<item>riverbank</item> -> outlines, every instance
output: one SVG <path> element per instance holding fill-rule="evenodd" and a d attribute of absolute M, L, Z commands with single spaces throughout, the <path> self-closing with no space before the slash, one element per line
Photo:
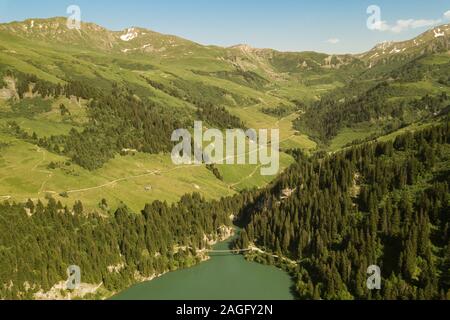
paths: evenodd
<path fill-rule="evenodd" d="M 113 298 L 119 292 L 112 292 L 103 287 L 103 283 L 97 284 L 81 283 L 77 289 L 70 291 L 66 290 L 66 281 L 62 280 L 56 284 L 46 292 L 42 290 L 36 292 L 33 296 L 35 300 L 68 300 L 81 299 L 104 300 Z M 205 248 L 195 250 L 195 255 L 188 256 L 185 261 L 180 261 L 182 267 L 147 276 L 142 275 L 136 271 L 134 277 L 135 281 L 134 285 L 153 281 L 162 277 L 172 272 L 194 267 L 209 260 L 211 258 L 208 253 L 210 248 L 221 242 L 227 241 L 235 236 L 235 227 L 222 225 L 216 234 L 204 236 Z M 113 273 L 119 273 L 125 266 L 124 262 L 115 266 L 108 267 L 108 272 Z M 188 252 L 192 252 L 192 248 L 183 246 L 174 246 L 172 253 L 176 254 L 181 251 Z"/>
<path fill-rule="evenodd" d="M 250 251 L 245 252 L 244 256 L 247 261 L 269 266 L 272 266 L 280 269 L 287 273 L 291 278 L 293 284 L 292 291 L 295 299 L 299 299 L 298 293 L 295 284 L 298 280 L 298 269 L 300 265 L 300 262 L 290 259 L 286 257 L 275 254 L 271 252 L 268 252 L 258 247 L 254 244 L 250 244 L 249 247 Z"/>
<path fill-rule="evenodd" d="M 196 250 L 196 255 L 192 257 L 198 262 L 191 266 L 184 268 L 177 269 L 173 270 L 167 270 L 164 272 L 159 274 L 155 274 L 149 277 L 136 277 L 136 283 L 132 286 L 135 286 L 146 283 L 149 283 L 158 279 L 168 274 L 191 268 L 197 266 L 202 263 L 209 261 L 211 258 L 208 252 L 210 247 L 214 246 L 221 242 L 227 241 L 231 239 L 235 236 L 236 228 L 231 226 L 224 226 L 219 227 L 218 233 L 213 235 L 206 235 L 205 233 L 204 240 L 207 246 L 204 248 Z M 192 248 L 179 246 L 174 246 L 174 253 L 181 251 L 188 251 Z M 104 298 L 105 299 L 113 299 L 118 293 L 115 292 Z"/>
<path fill-rule="evenodd" d="M 254 244 L 250 244 L 249 246 L 249 250 L 247 254 L 245 254 L 246 257 L 252 254 L 256 253 L 262 255 L 260 256 L 270 257 L 279 260 L 280 262 L 284 262 L 291 265 L 293 267 L 298 265 L 298 262 L 290 259 L 286 257 L 277 255 L 276 254 L 265 251 L 258 247 Z"/>

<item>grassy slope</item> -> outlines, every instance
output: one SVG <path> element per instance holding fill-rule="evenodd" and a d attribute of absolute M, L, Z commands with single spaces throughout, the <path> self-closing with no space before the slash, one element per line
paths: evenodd
<path fill-rule="evenodd" d="M 125 83 L 143 97 L 147 96 L 176 112 L 194 113 L 196 106 L 148 85 L 144 77 L 168 86 L 179 80 L 220 88 L 234 95 L 254 102 L 240 103 L 229 97 L 225 106 L 229 112 L 241 118 L 248 128 L 280 128 L 281 149 L 299 148 L 309 151 L 316 150 L 317 144 L 306 136 L 299 134 L 291 124 L 300 114 L 293 114 L 281 119 L 262 113 L 261 108 L 272 108 L 282 105 L 291 105 L 293 100 L 299 100 L 307 104 L 317 99 L 323 94 L 343 86 L 343 81 L 359 70 L 359 66 L 350 64 L 343 69 L 319 68 L 327 55 L 311 53 L 277 53 L 236 48 L 228 49 L 212 46 L 205 47 L 178 38 L 152 33 L 147 37 L 141 36 L 132 41 L 115 43 L 116 49 L 94 48 L 82 41 L 72 46 L 73 34 L 57 36 L 63 38 L 58 41 L 43 42 L 38 34 L 31 35 L 28 39 L 18 38 L 6 32 L 0 32 L 0 40 L 9 46 L 0 46 L 0 67 L 7 67 L 21 72 L 34 74 L 40 78 L 55 83 L 71 78 L 81 80 L 100 88 L 109 86 L 111 82 Z M 161 175 L 149 175 L 126 180 L 99 188 L 70 194 L 70 201 L 78 197 L 92 207 L 96 207 L 99 200 L 104 197 L 113 205 L 117 205 L 120 199 L 137 209 L 144 203 L 154 199 L 173 201 L 186 192 L 200 191 L 207 197 L 217 197 L 247 188 L 263 186 L 270 178 L 260 176 L 258 166 L 218 166 L 225 182 L 218 181 L 205 167 L 179 168 Z M 73 165 L 74 174 L 57 168 L 50 178 L 44 173 L 48 160 L 40 165 L 41 173 L 35 170 L 32 176 L 36 181 L 27 187 L 8 171 L 17 154 L 29 152 L 30 162 L 36 163 L 42 159 L 42 153 L 36 152 L 36 147 L 16 141 L 14 146 L 3 150 L 3 157 L 9 165 L 2 164 L 0 168 L 0 178 L 7 182 L 0 190 L 0 196 L 11 194 L 18 198 L 42 196 L 38 187 L 44 183 L 47 191 L 60 192 L 101 186 L 117 179 L 142 175 L 149 171 L 159 170 L 164 171 L 175 169 L 171 164 L 169 155 L 150 156 L 141 154 L 134 157 L 118 157 L 99 170 L 90 173 Z M 66 133 L 72 128 L 81 128 L 86 119 L 85 102 L 80 105 L 65 98 L 54 101 L 52 111 L 32 118 L 9 114 L 6 101 L 0 101 L 0 125 L 14 119 L 29 133 L 36 132 L 40 137 Z M 352 141 L 366 138 L 379 129 L 371 124 L 360 124 L 352 128 L 344 128 L 328 147 L 329 152 L 339 150 Z M 268 81 L 264 86 L 245 85 L 241 79 L 213 76 L 214 72 L 234 72 L 238 70 L 248 70 Z M 409 92 L 435 92 L 450 91 L 432 80 L 414 83 L 399 84 L 410 89 Z M 448 64 L 448 54 L 439 54 L 421 60 L 424 65 Z M 61 118 L 58 107 L 63 102 L 73 115 L 71 120 Z M 13 171 L 16 176 L 24 175 L 30 168 L 17 161 L 17 166 Z M 150 42 L 158 51 L 133 50 Z M 282 168 L 286 167 L 293 159 L 282 153 L 281 160 Z M 98 42 L 102 44 L 105 31 L 88 35 L 93 39 L 98 36 Z M 47 159 L 62 161 L 67 160 L 48 153 Z M 127 53 L 121 53 L 120 48 L 133 49 Z M 312 68 L 302 68 L 303 60 Z M 152 186 L 152 192 L 145 191 L 146 186 Z M 2 140 L 11 138 L 3 136 Z"/>
<path fill-rule="evenodd" d="M 374 134 L 381 134 L 380 127 L 372 123 L 360 123 L 350 128 L 348 127 L 342 129 L 337 136 L 332 139 L 329 146 L 329 151 L 336 151 L 348 144 L 356 140 L 364 139 Z M 450 94 L 450 87 L 441 85 L 435 81 L 427 80 L 428 81 L 412 82 L 399 84 L 395 84 L 394 87 L 407 88 L 413 94 L 402 97 L 397 97 L 393 99 L 419 99 L 427 94 L 432 95 L 438 95 L 442 93 Z M 404 132 L 406 128 L 403 128 L 395 132 L 385 136 L 388 137 L 395 137 Z M 407 128 L 421 127 L 421 121 L 417 122 L 412 119 L 412 123 Z M 436 58 L 440 61 L 445 58 L 447 64 L 450 60 L 450 56 L 446 55 L 445 57 L 439 56 Z M 405 119 L 409 121 L 409 118 L 416 116 L 416 115 L 406 115 Z M 433 61 L 433 56 L 426 59 L 428 62 Z"/>
<path fill-rule="evenodd" d="M 138 154 L 134 156 L 117 157 L 102 168 L 96 171 L 90 172 L 73 164 L 52 170 L 48 168 L 50 162 L 64 163 L 68 160 L 25 142 L 1 135 L 0 140 L 12 144 L 2 149 L 0 160 L 0 197 L 11 196 L 13 200 L 22 201 L 28 198 L 35 199 L 44 198 L 48 193 L 64 203 L 71 204 L 76 200 L 82 200 L 85 205 L 91 208 L 96 208 L 101 199 L 105 198 L 113 209 L 122 201 L 135 210 L 140 210 L 148 201 L 157 200 L 177 201 L 183 194 L 197 191 L 208 198 L 216 198 L 234 193 L 229 187 L 215 178 L 204 166 L 185 168 L 177 167 L 172 164 L 168 156 Z M 69 198 L 63 198 L 58 194 L 64 192 L 69 192 Z M 151 186 L 151 190 L 145 189 Z"/>
<path fill-rule="evenodd" d="M 0 160 L 0 197 L 19 201 L 42 198 L 49 194 L 69 205 L 80 198 L 87 207 L 97 210 L 99 201 L 104 197 L 113 209 L 122 201 L 135 210 L 141 209 L 145 203 L 155 200 L 176 201 L 183 194 L 197 191 L 209 198 L 219 198 L 245 188 L 261 187 L 274 177 L 262 177 L 258 166 L 251 165 L 239 166 L 220 166 L 225 182 L 220 181 L 203 166 L 185 168 L 172 166 L 169 155 L 151 155 L 139 154 L 135 156 L 117 157 L 109 162 L 100 170 L 89 172 L 75 165 L 51 170 L 47 168 L 50 162 L 64 163 L 68 160 L 3 133 L 0 137 L 1 142 L 11 141 L 12 145 L 3 149 Z M 161 58 L 140 54 L 125 55 L 120 53 L 95 51 L 84 48 L 46 44 L 38 41 L 31 47 L 28 40 L 21 40 L 0 32 L 0 38 L 9 43 L 8 52 L 0 49 L 0 65 L 25 73 L 34 74 L 40 78 L 54 83 L 63 82 L 67 77 L 95 83 L 101 86 L 108 82 L 123 81 L 142 90 L 139 94 L 149 95 L 169 108 L 195 109 L 193 105 L 169 95 L 148 85 L 142 76 L 162 82 L 179 77 L 186 81 L 194 81 L 221 88 L 238 95 L 260 101 L 263 105 L 274 106 L 288 102 L 286 98 L 266 92 L 272 85 L 261 91 L 223 79 L 195 74 L 190 70 L 217 71 L 234 69 L 229 64 L 217 60 L 215 56 L 223 54 L 223 48 L 207 47 L 177 59 L 169 57 Z M 1 101 L 0 127 L 13 119 L 28 133 L 36 132 L 40 137 L 65 134 L 73 128 L 81 128 L 86 119 L 85 101 L 81 105 L 61 97 L 53 103 L 50 112 L 29 117 L 12 113 L 7 101 Z M 303 136 L 295 136 L 291 122 L 296 116 L 281 120 L 264 115 L 258 107 L 239 105 L 231 101 L 227 107 L 231 113 L 238 115 L 252 128 L 280 128 L 283 147 L 315 148 L 314 143 Z M 59 106 L 63 102 L 72 114 L 71 121 L 60 116 Z M 293 162 L 292 157 L 282 153 L 281 160 L 281 170 Z M 64 192 L 68 192 L 69 198 L 59 196 Z"/>

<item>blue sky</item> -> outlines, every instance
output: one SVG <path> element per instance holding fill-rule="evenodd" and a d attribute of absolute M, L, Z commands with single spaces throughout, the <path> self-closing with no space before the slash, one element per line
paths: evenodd
<path fill-rule="evenodd" d="M 227 46 L 243 43 L 262 48 L 272 48 L 285 51 L 301 51 L 310 50 L 333 53 L 353 53 L 366 51 L 381 41 L 409 39 L 428 29 L 431 25 L 450 23 L 450 0 L 315 0 L 311 1 L 301 0 L 130 0 L 116 0 L 0 0 L 0 22 L 58 16 L 65 16 L 67 7 L 72 4 L 78 5 L 82 12 L 82 21 L 94 22 L 113 30 L 120 30 L 132 26 L 144 27 L 163 33 L 174 34 L 204 44 Z M 369 16 L 366 11 L 370 4 L 380 6 L 382 25 L 378 30 L 369 30 L 366 23 Z M 400 25 L 397 20 L 404 20 Z M 443 16 L 448 11 L 447 17 Z"/>

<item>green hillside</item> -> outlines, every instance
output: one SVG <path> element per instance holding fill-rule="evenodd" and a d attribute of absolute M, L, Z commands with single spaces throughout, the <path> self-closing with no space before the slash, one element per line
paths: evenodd
<path fill-rule="evenodd" d="M 235 246 L 256 249 L 246 258 L 288 269 L 296 283 L 295 292 L 303 299 L 445 299 L 448 294 L 449 239 L 448 200 L 450 80 L 450 26 L 435 27 L 414 39 L 398 43 L 383 43 L 363 54 L 334 55 L 312 52 L 283 52 L 240 45 L 231 47 L 205 46 L 178 37 L 136 27 L 114 32 L 92 23 L 83 23 L 80 30 L 67 29 L 65 17 L 0 24 L 0 285 L 0 298 L 29 299 L 49 290 L 65 276 L 66 261 L 77 258 L 85 271 L 89 285 L 102 283 L 93 298 L 103 298 L 145 279 L 199 263 L 212 242 L 229 236 L 233 216 L 245 230 Z M 170 154 L 174 144 L 170 139 L 173 131 L 182 127 L 192 131 L 194 122 L 201 120 L 205 128 L 280 129 L 280 170 L 277 176 L 261 176 L 261 165 L 173 165 Z M 383 264 L 389 272 L 388 288 L 377 296 L 368 296 L 362 291 L 365 269 L 371 263 Z"/>
<path fill-rule="evenodd" d="M 450 128 L 447 124 L 406 133 L 386 142 L 370 143 L 354 147 L 324 158 L 309 158 L 302 156 L 270 187 L 256 194 L 251 202 L 241 210 L 241 221 L 247 227 L 236 244 L 242 248 L 257 246 L 261 250 L 247 254 L 248 259 L 279 266 L 291 273 L 295 281 L 296 292 L 301 299 L 349 300 L 358 299 L 410 299 L 429 300 L 450 298 L 449 268 L 450 264 L 450 201 L 449 192 Z M 383 269 L 383 290 L 375 291 L 366 290 L 367 268 L 372 265 L 376 265 Z"/>
<path fill-rule="evenodd" d="M 253 48 L 243 45 L 226 48 L 200 45 L 174 36 L 161 34 L 140 28 L 130 28 L 123 31 L 111 31 L 91 23 L 83 23 L 80 31 L 67 29 L 64 18 L 32 19 L 0 25 L 0 64 L 1 92 L 0 125 L 4 139 L 16 138 L 35 149 L 44 148 L 51 157 L 62 157 L 59 161 L 88 172 L 93 179 L 75 179 L 66 173 L 52 176 L 49 182 L 55 181 L 57 187 L 49 189 L 56 197 L 78 187 L 99 188 L 103 182 L 114 181 L 117 175 L 108 171 L 97 177 L 96 171 L 111 167 L 123 148 L 150 154 L 167 153 L 171 149 L 170 132 L 179 127 L 191 127 L 194 120 L 199 118 L 213 127 L 281 128 L 282 149 L 300 149 L 314 151 L 317 147 L 335 151 L 350 144 L 389 134 L 417 122 L 431 122 L 445 114 L 447 105 L 449 56 L 447 28 L 443 37 L 434 37 L 439 28 L 428 32 L 411 41 L 382 44 L 362 55 L 330 55 L 311 52 L 295 53 Z M 143 192 L 140 186 L 134 196 L 118 199 L 113 193 L 101 188 L 103 196 L 112 203 L 123 201 L 137 209 L 146 200 L 165 199 L 173 201 L 195 185 L 206 196 L 214 196 L 212 189 L 228 188 L 231 193 L 244 188 L 261 187 L 268 181 L 260 176 L 254 166 L 222 169 L 227 186 L 212 175 L 207 179 L 212 188 L 202 188 L 200 181 L 183 179 L 181 171 L 175 194 L 162 187 L 162 194 Z M 6 184 L 2 195 L 22 202 L 29 197 L 42 198 L 43 194 L 24 192 L 23 184 L 17 183 L 16 188 Z M 131 112 L 137 117 L 159 119 L 157 123 L 149 122 L 139 129 L 140 121 L 128 123 Z M 86 193 L 78 195 L 93 210 L 100 199 Z M 136 178 L 141 186 L 158 184 L 152 176 L 146 181 Z M 129 175 L 122 173 L 119 177 L 146 176 L 145 170 Z M 4 165 L 0 179 L 6 179 L 9 167 Z M 119 194 L 130 186 L 119 183 L 117 187 Z M 290 163 L 289 157 L 283 157 L 283 168 Z M 59 197 L 65 203 L 73 203 L 74 199 Z M 37 185 L 48 182 L 38 177 Z M 140 162 L 131 160 L 131 166 L 138 166 Z M 158 166 L 149 165 L 152 171 L 159 170 Z M 160 155 L 169 164 L 169 157 Z M 43 168 L 51 163 L 43 161 Z M 88 134 L 90 143 L 83 139 Z"/>
<path fill-rule="evenodd" d="M 198 115 L 211 126 L 227 128 L 242 126 L 256 128 L 282 128 L 281 139 L 288 148 L 314 148 L 314 143 L 301 135 L 297 138 L 290 122 L 271 117 L 259 112 L 259 106 L 274 106 L 291 103 L 288 99 L 268 92 L 280 86 L 272 81 L 272 67 L 266 62 L 247 70 L 236 65 L 233 61 L 243 54 L 235 49 L 204 47 L 182 39 L 136 28 L 119 32 L 112 32 L 92 24 L 83 24 L 81 32 L 67 29 L 63 18 L 43 20 L 37 19 L 1 25 L 0 36 L 3 45 L 0 49 L 0 74 L 3 84 L 0 122 L 2 137 L 5 141 L 13 139 L 4 150 L 0 179 L 11 182 L 11 166 L 18 175 L 28 169 L 12 160 L 24 150 L 35 150 L 28 153 L 29 161 L 40 166 L 41 171 L 46 171 L 49 166 L 55 167 L 51 173 L 34 175 L 34 188 L 18 176 L 15 182 L 2 185 L 1 196 L 19 201 L 43 198 L 50 195 L 69 205 L 80 199 L 91 209 L 98 210 L 98 202 L 104 197 L 115 209 L 121 201 L 138 210 L 145 203 L 156 199 L 174 201 L 187 192 L 197 191 L 210 198 L 233 193 L 244 188 L 262 187 L 266 182 L 255 166 L 237 166 L 232 169 L 224 169 L 224 182 L 218 180 L 206 167 L 179 169 L 170 167 L 170 135 L 174 128 L 191 127 Z M 170 125 L 164 129 L 159 125 L 149 122 L 147 127 L 136 131 L 140 123 L 126 124 L 131 114 L 126 112 L 113 119 L 104 107 L 119 98 L 123 100 L 110 108 L 118 110 L 137 108 L 143 112 L 139 117 L 149 119 L 159 118 Z M 122 149 L 132 149 L 140 152 L 133 157 L 120 155 Z M 282 168 L 293 161 L 289 156 L 282 156 Z M 166 177 L 164 170 L 173 170 L 170 174 L 173 178 Z M 126 135 L 134 136 L 135 142 L 125 139 Z M 87 189 L 74 195 L 70 190 Z M 256 123 L 254 109 L 262 121 Z M 37 150 L 45 150 L 45 160 Z M 103 118 L 103 125 L 99 128 L 98 121 Z M 117 137 L 111 140 L 118 126 Z M 91 143 L 83 139 L 88 135 Z M 116 95 L 111 100 L 107 95 Z M 157 175 L 147 173 L 161 172 Z"/>

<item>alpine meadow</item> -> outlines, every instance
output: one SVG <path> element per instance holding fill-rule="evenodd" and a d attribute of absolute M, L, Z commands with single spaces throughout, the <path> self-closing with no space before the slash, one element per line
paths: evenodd
<path fill-rule="evenodd" d="M 115 32 L 96 24 L 82 21 L 78 27 L 70 29 L 67 17 L 34 18 L 0 24 L 0 299 L 12 300 L 113 299 L 189 299 L 400 300 L 450 300 L 450 24 L 441 23 L 406 41 L 380 43 L 367 52 L 356 54 L 333 54 L 256 49 L 248 45 L 223 46 L 207 45 L 137 27 Z M 188 133 L 215 131 L 219 133 L 279 130 L 279 171 L 274 175 L 265 175 L 261 150 L 255 149 L 255 141 L 245 136 L 242 148 L 232 148 L 232 158 L 252 158 L 256 161 L 225 161 L 231 152 L 223 152 L 224 161 L 173 163 L 171 153 L 177 143 L 170 137 L 182 127 Z M 372 289 L 367 283 L 370 269 L 381 270 L 381 282 Z M 186 144 L 194 153 L 209 142 Z M 216 280 L 221 291 L 207 292 Z M 200 279 L 197 289 L 189 282 L 192 276 Z M 268 143 L 278 147 L 278 143 L 269 134 Z M 233 274 L 231 264 L 242 271 Z M 234 289 L 226 289 L 232 278 Z M 75 279 L 69 270 L 79 274 Z"/>

